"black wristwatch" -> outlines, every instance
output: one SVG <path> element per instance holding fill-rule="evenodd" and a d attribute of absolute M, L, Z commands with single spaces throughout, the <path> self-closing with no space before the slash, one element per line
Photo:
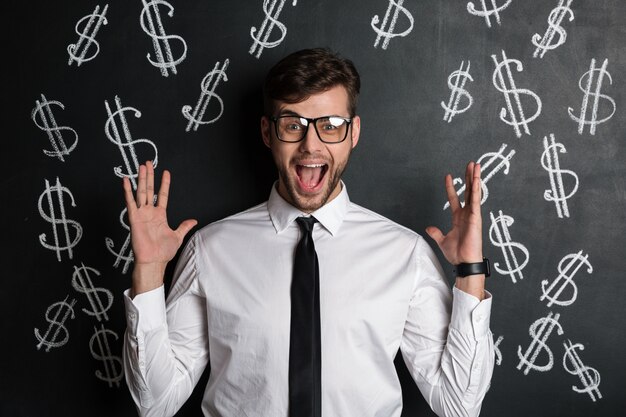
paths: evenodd
<path fill-rule="evenodd" d="M 491 272 L 490 267 L 490 263 L 487 258 L 483 258 L 483 262 L 473 263 L 463 263 L 456 265 L 454 271 L 457 277 L 466 277 L 466 276 L 483 274 L 487 277 L 489 277 Z"/>

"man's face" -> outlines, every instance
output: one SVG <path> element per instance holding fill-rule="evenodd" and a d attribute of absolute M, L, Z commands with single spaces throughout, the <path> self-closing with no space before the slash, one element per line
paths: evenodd
<path fill-rule="evenodd" d="M 284 143 L 277 138 L 273 124 L 266 116 L 261 119 L 261 129 L 264 142 L 271 150 L 279 175 L 278 192 L 288 202 L 305 213 L 313 212 L 338 195 L 341 190 L 340 180 L 349 158 L 351 151 L 358 142 L 360 129 L 360 119 L 356 115 L 348 132 L 348 136 L 342 143 L 324 143 L 318 137 L 314 126 L 310 125 L 304 139 L 296 143 Z M 343 86 L 336 86 L 324 92 L 314 95 L 299 103 L 277 102 L 274 116 L 285 115 L 297 115 L 308 118 L 314 118 L 331 115 L 349 118 L 347 91 Z"/>

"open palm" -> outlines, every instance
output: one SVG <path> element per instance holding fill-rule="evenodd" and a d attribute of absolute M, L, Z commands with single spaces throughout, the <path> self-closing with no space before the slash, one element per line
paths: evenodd
<path fill-rule="evenodd" d="M 197 224 L 197 220 L 185 220 L 175 231 L 168 225 L 166 209 L 168 201 L 170 181 L 170 175 L 168 171 L 163 172 L 161 183 L 155 205 L 154 198 L 154 169 L 152 164 L 149 160 L 145 165 L 139 166 L 139 174 L 137 192 L 135 197 L 128 178 L 124 178 L 124 189 L 126 203 L 131 230 L 131 240 L 136 265 L 157 264 L 165 265 L 175 256 L 183 241 L 185 235 Z"/>
<path fill-rule="evenodd" d="M 470 162 L 466 169 L 466 180 L 465 203 L 462 208 L 454 188 L 452 179 L 450 175 L 446 175 L 446 191 L 452 213 L 452 228 L 445 236 L 438 227 L 431 226 L 427 228 L 427 232 L 437 243 L 445 257 L 453 266 L 462 263 L 482 262 L 482 221 L 480 207 L 480 194 L 481 190 L 480 181 L 480 165 Z"/>

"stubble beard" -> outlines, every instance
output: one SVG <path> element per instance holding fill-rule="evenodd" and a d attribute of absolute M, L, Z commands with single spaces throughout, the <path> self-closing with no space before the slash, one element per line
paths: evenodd
<path fill-rule="evenodd" d="M 298 193 L 297 188 L 296 179 L 289 176 L 288 170 L 283 167 L 278 168 L 279 174 L 279 178 L 283 183 L 290 200 L 289 203 L 299 210 L 305 213 L 310 213 L 315 211 L 325 205 L 338 184 L 347 165 L 348 159 L 341 164 L 337 165 L 332 172 L 329 168 L 325 175 L 329 177 L 326 178 L 326 187 L 318 194 L 310 197 L 304 196 Z"/>

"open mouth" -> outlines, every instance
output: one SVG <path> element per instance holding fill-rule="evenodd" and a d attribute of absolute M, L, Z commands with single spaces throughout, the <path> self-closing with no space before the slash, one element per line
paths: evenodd
<path fill-rule="evenodd" d="M 328 164 L 318 163 L 320 164 L 300 164 L 296 165 L 296 172 L 301 188 L 306 191 L 316 191 L 323 184 L 323 180 L 328 169 Z"/>

